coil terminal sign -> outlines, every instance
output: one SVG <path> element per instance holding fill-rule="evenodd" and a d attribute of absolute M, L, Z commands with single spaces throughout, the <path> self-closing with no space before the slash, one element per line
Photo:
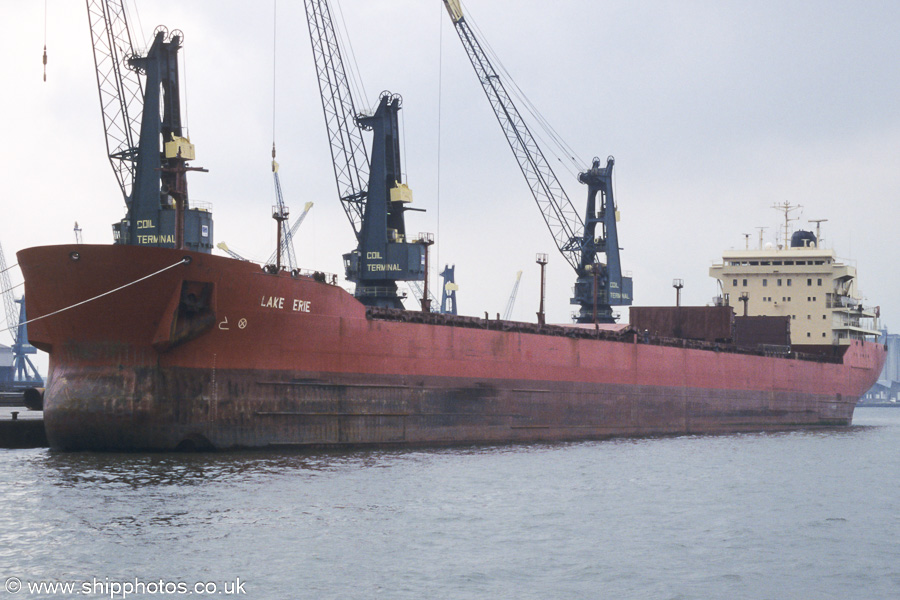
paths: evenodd
<path fill-rule="evenodd" d="M 381 253 L 376 251 L 366 252 L 367 268 L 368 272 L 400 272 L 401 270 L 399 263 L 385 263 Z"/>

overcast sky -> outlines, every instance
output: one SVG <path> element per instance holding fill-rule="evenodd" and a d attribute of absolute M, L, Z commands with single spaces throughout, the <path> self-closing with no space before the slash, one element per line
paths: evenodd
<path fill-rule="evenodd" d="M 900 330 L 897 227 L 900 220 L 900 3 L 893 1 L 679 1 L 589 2 L 582 0 L 469 0 L 463 7 L 519 85 L 582 160 L 614 155 L 623 267 L 633 274 L 635 305 L 673 305 L 672 278 L 683 278 L 685 304 L 707 304 L 718 291 L 707 271 L 725 249 L 744 247 L 744 235 L 763 227 L 770 243 L 782 218 L 771 206 L 786 201 L 804 206 L 795 227 L 810 228 L 807 219 L 823 219 L 824 242 L 858 267 L 859 285 L 868 305 L 881 305 L 885 325 Z M 525 270 L 513 318 L 533 321 L 538 302 L 537 252 L 549 253 L 548 321 L 567 322 L 574 273 L 554 246 L 440 0 L 340 0 L 341 9 L 366 91 L 357 108 L 373 107 L 382 89 L 403 95 L 404 169 L 417 206 L 427 213 L 407 213 L 407 231 L 436 233 L 431 264 L 455 263 L 461 313 L 503 312 L 518 270 Z M 274 135 L 286 202 L 298 212 L 308 200 L 316 203 L 299 233 L 297 252 L 302 266 L 342 274 L 340 255 L 356 246 L 352 231 L 338 202 L 302 3 L 279 1 L 273 27 L 273 1 L 136 0 L 139 19 L 132 18 L 131 29 L 147 41 L 158 24 L 184 31 L 187 124 L 198 155 L 194 164 L 210 170 L 190 176 L 191 199 L 214 204 L 215 239 L 263 261 L 275 246 L 270 151 Z M 46 24 L 49 63 L 44 84 L 41 63 L 45 19 L 43 2 L 5 2 L 2 11 L 6 32 L 2 38 L 3 200 L 0 240 L 10 265 L 19 248 L 74 241 L 73 224 L 78 220 L 86 243 L 111 243 L 111 224 L 124 216 L 124 203 L 106 157 L 86 12 L 83 2 L 49 0 Z M 585 190 L 562 164 L 556 173 L 581 211 Z"/>

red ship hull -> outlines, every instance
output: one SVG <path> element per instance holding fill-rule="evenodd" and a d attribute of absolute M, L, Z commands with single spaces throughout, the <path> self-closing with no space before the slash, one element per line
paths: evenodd
<path fill-rule="evenodd" d="M 839 364 L 645 343 L 633 336 L 616 340 L 566 334 L 565 328 L 518 327 L 511 323 L 473 319 L 431 323 L 404 322 L 413 312 L 387 319 L 372 315 L 346 291 L 319 278 L 264 273 L 252 263 L 183 251 L 138 246 L 40 246 L 19 252 L 26 293 L 31 343 L 50 353 L 50 371 L 44 399 L 44 417 L 50 446 L 59 449 L 162 450 L 189 447 L 229 448 L 236 447 L 499 443 L 770 430 L 850 425 L 856 400 L 875 382 L 886 357 L 883 344 L 853 342 Z M 58 314 L 53 312 L 90 300 Z"/>

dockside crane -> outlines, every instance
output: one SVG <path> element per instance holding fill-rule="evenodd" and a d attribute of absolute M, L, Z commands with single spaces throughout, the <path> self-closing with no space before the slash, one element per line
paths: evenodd
<path fill-rule="evenodd" d="M 575 291 L 571 303 L 580 307 L 575 320 L 580 323 L 602 322 L 609 323 L 616 321 L 611 306 L 630 305 L 632 301 L 632 280 L 622 275 L 616 225 L 617 213 L 613 196 L 612 175 L 614 160 L 608 157 L 605 167 L 597 157 L 592 162 L 592 166 L 579 174 L 578 180 L 588 186 L 587 203 L 583 219 L 568 197 L 507 91 L 501 79 L 466 20 L 458 0 L 443 0 L 455 28 L 504 134 L 559 250 L 576 272 Z M 605 255 L 605 262 L 601 262 L 600 254 Z"/>
<path fill-rule="evenodd" d="M 446 265 L 441 274 L 443 280 L 441 304 L 440 305 L 440 312 L 443 314 L 457 315 L 457 302 L 456 293 L 460 288 L 455 282 L 455 265 Z"/>
<path fill-rule="evenodd" d="M 29 356 L 37 353 L 37 349 L 28 342 L 26 308 L 24 294 L 21 298 L 15 299 L 3 248 L 0 244 L 0 283 L 4 306 L 7 326 L 13 341 L 11 348 L 13 355 L 13 379 L 2 383 L 22 386 L 43 387 L 43 380 Z"/>
<path fill-rule="evenodd" d="M 403 307 L 397 286 L 397 281 L 423 281 L 426 275 L 424 267 L 426 243 L 407 239 L 404 215 L 412 198 L 411 190 L 403 181 L 401 170 L 398 115 L 402 102 L 399 95 L 384 91 L 373 114 L 364 115 L 357 112 L 327 0 L 304 0 L 312 48 L 339 197 L 356 236 L 357 248 L 343 256 L 346 278 L 355 283 L 355 296 L 366 305 L 397 308 Z M 362 130 L 372 131 L 371 159 L 363 139 Z"/>
<path fill-rule="evenodd" d="M 184 36 L 178 29 L 170 33 L 163 27 L 156 28 L 153 41 L 146 55 L 138 56 L 134 50 L 123 0 L 86 0 L 100 102 L 108 155 L 126 204 L 127 216 L 113 225 L 114 243 L 148 246 L 185 248 L 202 252 L 211 252 L 213 232 L 212 213 L 207 208 L 190 206 L 185 172 L 198 169 L 187 164 L 196 157 L 194 147 L 182 131 L 178 66 L 178 55 Z"/>

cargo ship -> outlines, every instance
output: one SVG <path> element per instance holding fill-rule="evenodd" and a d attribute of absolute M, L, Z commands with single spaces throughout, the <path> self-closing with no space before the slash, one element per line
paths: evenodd
<path fill-rule="evenodd" d="M 43 402 L 49 444 L 56 449 L 150 449 L 413 444 L 429 445 L 580 440 L 612 437 L 715 433 L 849 425 L 857 399 L 875 382 L 885 359 L 884 345 L 851 339 L 829 356 L 742 350 L 733 344 L 661 338 L 628 328 L 539 325 L 366 306 L 323 274 L 269 273 L 252 263 L 185 250 L 128 246 L 71 245 L 36 247 L 19 252 L 31 315 L 48 315 L 87 299 L 100 298 L 31 324 L 31 343 L 50 353 L 50 374 Z"/>
<path fill-rule="evenodd" d="M 404 217 L 413 196 L 401 177 L 398 119 L 400 96 L 384 92 L 373 115 L 355 112 L 326 1 L 306 5 L 339 196 L 356 236 L 357 247 L 344 256 L 347 279 L 355 285 L 352 294 L 338 285 L 338 276 L 296 268 L 284 244 L 290 233 L 273 157 L 278 199 L 272 213 L 280 232 L 272 265 L 213 255 L 212 210 L 189 201 L 186 180 L 195 147 L 182 133 L 178 96 L 177 54 L 182 36 L 159 27 L 147 55 L 139 57 L 129 45 L 122 0 L 109 0 L 89 6 L 98 83 L 110 158 L 125 199 L 127 215 L 113 226 L 115 244 L 42 246 L 19 251 L 18 262 L 24 275 L 31 344 L 51 355 L 43 402 L 47 438 L 52 448 L 66 450 L 147 450 L 513 443 L 849 426 L 857 399 L 875 382 L 885 359 L 885 347 L 867 340 L 867 333 L 850 328 L 848 337 L 806 353 L 791 346 L 784 314 L 736 317 L 727 300 L 713 307 L 634 309 L 631 326 L 616 324 L 612 307 L 632 304 L 632 284 L 619 263 L 611 157 L 604 167 L 598 158 L 578 178 L 588 189 L 584 217 L 572 206 L 466 23 L 457 1 L 444 2 L 480 79 L 557 246 L 575 270 L 576 324 L 547 325 L 540 309 L 537 324 L 432 313 L 425 284 L 421 310 L 406 310 L 397 283 L 427 281 L 429 235 L 413 240 L 406 233 Z M 127 113 L 133 103 L 109 101 L 123 96 L 144 99 L 140 119 Z M 837 295 L 847 291 L 843 277 L 829 282 Z M 372 132 L 370 156 L 363 141 L 362 131 Z"/>

